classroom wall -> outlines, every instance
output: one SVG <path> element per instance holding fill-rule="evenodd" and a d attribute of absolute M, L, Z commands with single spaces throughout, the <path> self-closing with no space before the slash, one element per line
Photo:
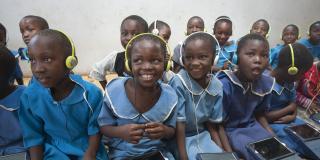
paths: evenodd
<path fill-rule="evenodd" d="M 83 74 L 88 73 L 93 63 L 101 59 L 113 50 L 122 50 L 120 42 L 120 24 L 123 18 L 132 14 L 137 14 L 143 17 L 150 23 L 156 19 L 164 20 L 171 26 L 172 34 L 170 41 L 172 48 L 183 39 L 187 21 L 189 17 L 196 15 L 202 17 L 205 21 L 206 30 L 211 33 L 214 21 L 218 16 L 225 15 L 229 16 L 233 20 L 234 26 L 234 34 L 233 39 L 237 39 L 249 32 L 250 27 L 255 20 L 262 18 L 267 19 L 271 26 L 271 30 L 269 39 L 271 47 L 280 42 L 280 34 L 284 26 L 291 23 L 299 25 L 302 37 L 306 37 L 306 32 L 310 24 L 315 21 L 320 19 L 320 0 L 161 0 L 157 1 L 153 0 L 90 0 L 92 1 L 81 0 L 1 0 L 0 11 L 0 22 L 6 26 L 9 38 L 8 45 L 9 49 L 16 49 L 24 46 L 19 29 L 18 23 L 23 16 L 31 14 L 43 17 L 49 22 L 50 28 L 62 30 L 71 36 L 76 46 L 77 55 L 79 58 L 79 65 L 75 68 L 75 72 Z M 21 65 L 25 74 L 30 75 L 29 63 L 21 62 Z"/>

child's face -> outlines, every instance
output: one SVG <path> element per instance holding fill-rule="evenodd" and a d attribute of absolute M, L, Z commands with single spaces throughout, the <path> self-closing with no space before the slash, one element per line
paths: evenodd
<path fill-rule="evenodd" d="M 127 44 L 130 40 L 132 38 L 136 35 L 144 32 L 142 25 L 140 25 L 137 21 L 129 19 L 125 21 L 124 21 L 121 27 L 120 32 L 121 32 L 120 35 L 121 45 L 122 43 L 123 48 L 125 48 Z"/>
<path fill-rule="evenodd" d="M 205 41 L 200 39 L 196 39 L 196 40 L 188 42 L 188 43 L 185 47 L 183 58 L 184 67 L 188 73 L 189 73 L 192 78 L 198 81 L 202 81 L 202 80 L 206 79 L 206 75 L 210 72 L 211 67 L 213 63 L 214 56 L 213 55 L 215 54 L 213 50 L 212 43 L 211 45 L 209 41 Z"/>
<path fill-rule="evenodd" d="M 216 37 L 218 41 L 221 46 L 225 45 L 232 33 L 232 28 L 231 24 L 223 21 L 222 22 L 218 22 L 218 23 L 214 29 L 214 34 Z"/>
<path fill-rule="evenodd" d="M 191 19 L 187 25 L 187 35 L 191 35 L 190 34 L 195 32 L 204 31 L 204 27 L 201 20 L 197 18 L 193 18 L 192 21 Z"/>
<path fill-rule="evenodd" d="M 314 42 L 319 43 L 320 41 L 320 24 L 318 23 L 314 25 L 311 29 L 309 35 L 310 33 L 310 40 Z"/>
<path fill-rule="evenodd" d="M 264 37 L 266 37 L 266 36 L 268 32 L 268 28 L 266 23 L 262 21 L 260 21 L 255 23 L 254 23 L 250 31 L 250 33 L 253 33 L 258 34 Z"/>
<path fill-rule="evenodd" d="M 171 35 L 171 31 L 170 28 L 169 28 L 165 26 L 164 26 L 160 28 L 159 31 L 159 36 L 161 37 L 168 43 L 169 40 Z"/>
<path fill-rule="evenodd" d="M 133 47 L 131 53 L 131 63 L 132 73 L 135 80 L 139 85 L 145 88 L 151 88 L 157 85 L 157 81 L 161 78 L 164 71 L 164 53 L 161 53 L 161 51 L 160 46 L 151 41 L 143 40 L 141 41 L 136 43 Z"/>
<path fill-rule="evenodd" d="M 282 40 L 283 40 L 285 44 L 291 44 L 295 42 L 298 38 L 298 34 L 294 27 L 290 26 L 289 26 L 285 28 L 282 34 Z"/>
<path fill-rule="evenodd" d="M 41 28 L 38 23 L 36 23 L 33 19 L 29 18 L 25 18 L 21 20 L 19 24 L 20 30 L 22 37 L 23 40 L 26 45 L 28 45 L 31 39 L 37 32 L 41 30 Z"/>
<path fill-rule="evenodd" d="M 68 78 L 69 70 L 66 68 L 65 63 L 66 56 L 65 51 L 52 40 L 52 38 L 43 36 L 35 36 L 30 42 L 28 49 L 29 56 L 30 58 L 31 70 L 34 76 L 44 87 L 49 88 L 54 88 L 66 79 Z"/>
<path fill-rule="evenodd" d="M 250 82 L 258 79 L 261 75 L 262 73 L 268 65 L 269 61 L 269 49 L 267 45 L 262 41 L 258 40 L 248 40 L 244 46 L 240 50 L 238 54 L 238 62 L 239 72 L 241 77 L 237 77 L 242 81 Z"/>

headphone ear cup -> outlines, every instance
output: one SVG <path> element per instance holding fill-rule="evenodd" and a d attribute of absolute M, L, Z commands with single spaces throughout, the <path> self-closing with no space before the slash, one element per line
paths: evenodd
<path fill-rule="evenodd" d="M 290 67 L 288 70 L 288 74 L 291 75 L 296 75 L 298 72 L 298 68 L 296 67 Z"/>
<path fill-rule="evenodd" d="M 159 30 L 156 28 L 152 30 L 152 34 L 157 35 L 159 35 Z"/>
<path fill-rule="evenodd" d="M 66 62 L 66 67 L 69 69 L 73 69 L 78 63 L 77 59 L 73 56 L 68 56 L 66 59 L 65 64 Z"/>

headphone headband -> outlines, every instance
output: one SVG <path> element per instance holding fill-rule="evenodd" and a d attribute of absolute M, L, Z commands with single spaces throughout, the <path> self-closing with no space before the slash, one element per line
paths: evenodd
<path fill-rule="evenodd" d="M 68 56 L 65 61 L 66 66 L 67 68 L 72 70 L 78 63 L 78 61 L 76 57 L 75 56 L 75 48 L 74 44 L 72 40 L 67 34 L 62 31 L 58 30 L 54 30 L 58 32 L 59 32 L 65 36 L 69 42 L 71 46 L 72 51 L 71 52 L 71 56 Z"/>
<path fill-rule="evenodd" d="M 167 42 L 161 37 L 152 33 L 142 33 L 137 35 L 136 35 L 132 38 L 130 39 L 125 48 L 125 66 L 127 70 L 131 72 L 130 65 L 129 67 L 128 53 L 128 49 L 131 45 L 132 42 L 139 37 L 143 36 L 144 35 L 149 35 L 157 37 L 161 41 L 166 45 L 166 49 L 168 54 L 169 54 L 169 59 L 165 67 L 165 71 L 168 71 L 170 68 L 170 64 L 172 63 L 170 63 L 172 56 L 170 48 Z"/>
<path fill-rule="evenodd" d="M 299 68 L 295 67 L 294 56 L 294 51 L 292 45 L 293 44 L 288 44 L 289 48 L 290 46 L 291 58 L 292 62 L 291 66 L 288 70 L 288 74 L 291 75 L 296 75 L 298 73 L 298 69 Z"/>

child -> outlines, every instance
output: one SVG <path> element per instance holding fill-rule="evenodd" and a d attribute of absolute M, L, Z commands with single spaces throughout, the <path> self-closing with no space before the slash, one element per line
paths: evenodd
<path fill-rule="evenodd" d="M 169 25 L 167 23 L 160 20 L 156 20 L 150 24 L 149 28 L 149 32 L 159 36 L 161 37 L 168 43 L 169 40 L 171 35 L 171 29 Z"/>
<path fill-rule="evenodd" d="M 13 72 L 12 77 L 10 79 L 10 83 L 14 83 L 15 79 L 18 85 L 23 85 L 23 74 L 21 70 L 20 66 L 18 62 L 18 56 L 19 56 L 17 52 L 13 51 L 11 51 L 11 55 L 12 54 L 16 57 L 17 61 L 15 69 Z M 0 46 L 2 47 L 6 47 L 7 45 L 7 32 L 5 27 L 0 22 Z"/>
<path fill-rule="evenodd" d="M 258 34 L 266 38 L 268 38 L 269 37 L 270 29 L 269 23 L 264 19 L 260 19 L 256 21 L 255 21 L 252 26 L 250 30 L 251 35 L 253 33 Z"/>
<path fill-rule="evenodd" d="M 107 83 L 106 77 L 105 77 L 108 72 L 116 72 L 118 76 L 126 76 L 131 74 L 129 72 L 125 70 L 124 61 L 124 51 L 120 52 L 115 51 L 109 54 L 108 54 L 108 55 L 100 61 L 96 62 L 93 66 L 91 71 L 90 72 L 89 76 L 99 81 L 102 87 L 105 88 Z M 120 33 L 120 38 L 123 48 L 125 48 L 130 39 L 135 35 L 148 32 L 148 25 L 146 21 L 141 17 L 137 15 L 131 15 L 127 17 L 121 22 Z"/>
<path fill-rule="evenodd" d="M 310 70 L 308 70 L 300 80 L 297 89 L 297 98 L 296 100 L 297 104 L 305 108 L 308 112 L 312 114 L 318 112 L 320 112 L 320 71 L 319 73 L 320 67 L 320 61 L 319 61 L 312 65 L 312 66 Z"/>
<path fill-rule="evenodd" d="M 215 57 L 216 47 L 216 41 L 212 35 L 204 32 L 196 32 L 187 37 L 182 46 L 183 51 L 181 56 L 184 68 L 177 73 L 169 83 L 176 91 L 178 95 L 178 102 L 177 107 L 178 111 L 176 135 L 177 143 L 177 148 L 175 148 L 176 158 L 182 160 L 189 159 L 191 160 L 196 159 L 197 153 L 211 153 L 222 152 L 221 148 L 217 145 L 221 145 L 217 130 L 218 124 L 222 122 L 222 83 L 211 73 L 211 69 Z"/>
<path fill-rule="evenodd" d="M 22 37 L 23 40 L 27 47 L 32 37 L 38 32 L 42 30 L 50 28 L 47 22 L 44 18 L 38 16 L 30 15 L 29 15 L 22 18 L 19 23 L 20 30 Z M 29 60 L 29 58 L 27 52 L 28 49 L 26 48 L 19 48 L 18 50 L 19 56 L 20 56 L 22 60 Z"/>
<path fill-rule="evenodd" d="M 246 144 L 267 138 L 272 136 L 272 131 L 265 117 L 265 112 L 269 105 L 270 95 L 274 83 L 274 79 L 261 73 L 268 67 L 269 53 L 269 45 L 267 40 L 263 37 L 257 34 L 248 34 L 240 39 L 237 50 L 238 64 L 238 69 L 235 71 L 224 70 L 218 73 L 218 77 L 221 81 L 223 85 L 223 108 L 225 112 L 225 118 L 224 125 L 227 137 L 225 137 L 224 131 L 220 133 L 222 144 L 227 151 L 231 151 L 230 146 L 231 145 L 233 151 L 237 153 L 238 157 L 247 159 L 248 160 L 254 159 L 249 153 L 246 148 Z"/>
<path fill-rule="evenodd" d="M 34 78 L 34 82 L 30 84 L 21 97 L 21 107 L 19 113 L 20 123 L 23 131 L 24 145 L 29 150 L 31 159 L 60 159 L 64 160 L 71 159 L 107 159 L 104 147 L 100 141 L 99 127 L 97 122 L 97 118 L 101 108 L 103 100 L 102 93 L 96 86 L 85 81 L 78 75 L 70 74 L 72 68 L 76 66 L 75 49 L 73 43 L 64 33 L 55 30 L 47 29 L 38 32 L 29 42 L 28 49 L 32 71 Z"/>
<path fill-rule="evenodd" d="M 273 70 L 274 69 L 277 67 L 278 62 L 278 58 L 280 50 L 286 46 L 286 45 L 290 44 L 295 43 L 295 42 L 299 37 L 299 29 L 296 25 L 292 24 L 289 24 L 283 29 L 281 38 L 284 43 L 283 45 L 278 44 L 277 46 L 271 49 L 270 58 L 270 64 Z"/>
<path fill-rule="evenodd" d="M 216 19 L 216 20 L 214 24 L 213 33 L 217 39 L 219 43 L 220 49 L 220 53 L 218 53 L 217 60 L 217 64 L 213 67 L 213 71 L 216 72 L 223 69 L 227 69 L 232 68 L 232 65 L 236 63 L 232 60 L 235 58 L 236 44 L 234 41 L 228 41 L 230 37 L 231 35 L 232 37 L 232 22 L 230 18 L 226 16 L 221 16 Z"/>
<path fill-rule="evenodd" d="M 300 40 L 299 43 L 300 43 L 306 46 L 309 51 L 313 56 L 314 57 L 314 61 L 319 61 L 320 59 L 320 21 L 315 21 L 317 22 L 312 23 L 309 28 L 308 34 L 309 38 L 307 39 L 305 38 Z"/>
<path fill-rule="evenodd" d="M 304 124 L 303 120 L 296 118 L 297 112 L 297 107 L 295 101 L 296 95 L 295 93 L 294 82 L 299 80 L 303 75 L 312 65 L 313 59 L 307 48 L 300 44 L 295 43 L 293 44 L 289 44 L 282 49 L 281 50 L 279 56 L 279 62 L 276 68 L 269 75 L 275 78 L 276 82 L 273 88 L 272 95 L 270 103 L 270 107 L 266 116 L 269 122 L 271 127 L 280 140 L 285 143 L 288 147 L 301 153 L 301 147 L 292 140 L 289 137 L 283 129 L 291 125 L 300 124 Z M 294 66 L 298 69 L 297 72 L 290 71 Z"/>
<path fill-rule="evenodd" d="M 21 152 L 25 151 L 23 145 L 22 136 L 22 132 L 19 124 L 18 115 L 18 111 L 20 107 L 19 103 L 20 97 L 25 88 L 23 85 L 17 86 L 9 82 L 15 69 L 16 65 L 16 61 L 14 57 L 11 53 L 6 47 L 2 46 L 0 49 L 0 120 L 0 129 L 1 127 L 0 134 L 0 156 L 12 154 Z"/>
<path fill-rule="evenodd" d="M 189 19 L 187 23 L 187 28 L 185 34 L 187 36 L 191 34 L 192 33 L 200 31 L 204 31 L 205 29 L 205 27 L 204 22 L 202 18 L 198 16 L 194 16 L 190 18 Z M 173 71 L 177 74 L 182 67 L 182 66 L 180 62 L 180 58 L 181 56 L 180 51 L 182 43 L 183 42 L 179 42 L 177 46 L 174 49 L 174 53 L 172 58 L 173 62 Z"/>
<path fill-rule="evenodd" d="M 148 33 L 144 33 L 136 36 L 130 40 L 125 53 L 127 70 L 131 70 L 132 77 L 119 77 L 109 82 L 106 88 L 106 94 L 103 106 L 100 113 L 98 120 L 101 132 L 110 139 L 108 142 L 110 159 L 116 160 L 128 159 L 132 159 L 149 155 L 161 155 L 171 160 L 174 158 L 166 148 L 165 142 L 175 135 L 176 116 L 175 107 L 177 103 L 177 96 L 174 90 L 168 85 L 158 81 L 161 77 L 167 65 L 165 61 L 165 56 L 168 52 L 166 43 L 161 37 Z M 148 159 L 155 159 L 155 157 L 151 157 Z"/>

